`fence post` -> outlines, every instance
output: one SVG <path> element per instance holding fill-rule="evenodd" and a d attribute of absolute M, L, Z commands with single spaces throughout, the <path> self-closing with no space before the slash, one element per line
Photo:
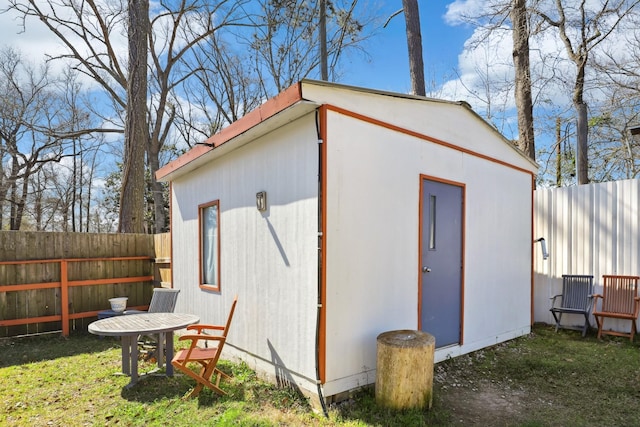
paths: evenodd
<path fill-rule="evenodd" d="M 60 262 L 61 295 L 61 303 L 62 331 L 62 335 L 66 337 L 69 336 L 69 314 L 68 291 L 68 263 L 66 259 L 62 259 Z"/>

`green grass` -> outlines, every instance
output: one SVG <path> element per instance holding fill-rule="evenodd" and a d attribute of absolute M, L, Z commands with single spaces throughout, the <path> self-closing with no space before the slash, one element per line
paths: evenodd
<path fill-rule="evenodd" d="M 549 326 L 536 326 L 532 334 L 507 343 L 437 364 L 435 368 L 434 403 L 432 410 L 393 411 L 376 406 L 373 388 L 363 389 L 347 401 L 329 407 L 328 416 L 313 411 L 306 400 L 291 389 L 281 389 L 262 381 L 245 365 L 223 361 L 220 368 L 234 377 L 222 383 L 227 396 L 217 396 L 206 388 L 196 399 L 185 398 L 193 386 L 193 380 L 184 376 L 149 376 L 130 389 L 124 388 L 130 378 L 115 374 L 120 368 L 120 346 L 117 340 L 80 334 L 65 338 L 53 336 L 0 340 L 0 425 L 7 426 L 210 426 L 214 425 L 253 426 L 403 426 L 494 425 L 517 426 L 587 426 L 640 425 L 640 346 L 623 339 L 606 339 L 599 341 L 592 336 L 583 338 L 575 331 L 554 332 Z M 141 371 L 154 369 L 154 364 L 140 362 Z"/>

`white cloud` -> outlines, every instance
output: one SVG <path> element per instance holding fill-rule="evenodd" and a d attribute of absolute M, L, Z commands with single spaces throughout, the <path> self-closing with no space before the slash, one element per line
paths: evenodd
<path fill-rule="evenodd" d="M 444 19 L 447 24 L 455 26 L 465 23 L 464 17 L 471 13 L 479 12 L 483 2 L 483 0 L 456 0 L 447 6 L 447 11 L 444 16 Z"/>
<path fill-rule="evenodd" d="M 24 23 L 24 29 L 22 20 L 14 11 L 9 11 L 0 15 L 0 27 L 3 28 L 3 37 L 2 44 L 12 48 L 20 52 L 24 58 L 35 64 L 40 63 L 45 60 L 47 54 L 52 55 L 57 55 L 63 53 L 63 48 L 55 37 L 37 20 L 28 17 Z"/>
<path fill-rule="evenodd" d="M 447 6 L 447 11 L 444 16 L 445 23 L 454 26 L 468 23 L 470 19 L 475 20 L 474 16 L 477 17 L 489 14 L 491 10 L 504 10 L 505 0 L 455 0 Z"/>
<path fill-rule="evenodd" d="M 513 95 L 513 66 L 511 56 L 512 48 L 510 31 L 498 31 L 490 34 L 485 43 L 476 43 L 483 30 L 477 29 L 465 44 L 463 50 L 458 57 L 457 78 L 446 81 L 433 96 L 456 101 L 464 101 L 469 103 L 475 111 L 495 125 L 501 132 L 508 134 L 512 132 L 513 124 L 513 110 L 515 106 Z"/>

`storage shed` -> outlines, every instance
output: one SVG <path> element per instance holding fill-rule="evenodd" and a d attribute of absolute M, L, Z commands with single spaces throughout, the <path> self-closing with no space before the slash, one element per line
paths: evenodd
<path fill-rule="evenodd" d="M 532 323 L 533 191 L 537 165 L 470 109 L 466 104 L 306 80 L 289 88 L 158 171 L 157 178 L 171 184 L 172 282 L 181 292 L 176 311 L 199 314 L 203 323 L 223 323 L 235 294 L 239 299 L 226 350 L 227 357 L 244 359 L 250 366 L 280 383 L 293 385 L 322 402 L 375 381 L 377 334 L 399 329 L 425 330 L 436 337 L 436 362 L 527 334 Z"/>

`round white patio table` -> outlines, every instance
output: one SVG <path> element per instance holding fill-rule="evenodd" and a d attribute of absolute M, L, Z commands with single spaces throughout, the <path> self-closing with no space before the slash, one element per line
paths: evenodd
<path fill-rule="evenodd" d="M 173 376 L 173 367 L 171 363 L 173 356 L 173 332 L 199 322 L 199 317 L 191 314 L 175 313 L 140 313 L 138 314 L 130 314 L 102 319 L 91 323 L 88 327 L 90 333 L 103 336 L 122 336 L 122 372 L 132 378 L 127 388 L 137 383 L 138 379 L 138 349 L 137 336 L 142 335 L 159 334 L 157 351 L 158 367 L 163 367 L 163 344 L 166 339 L 166 376 Z"/>

